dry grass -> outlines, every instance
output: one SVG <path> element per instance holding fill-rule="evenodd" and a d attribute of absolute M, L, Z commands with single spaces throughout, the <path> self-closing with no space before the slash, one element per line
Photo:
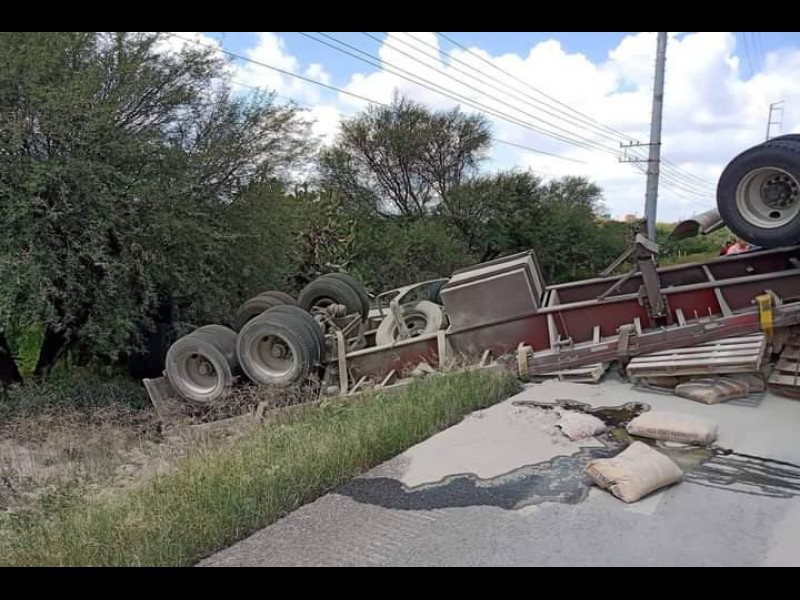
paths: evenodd
<path fill-rule="evenodd" d="M 244 423 L 227 420 L 233 426 L 199 433 L 187 427 L 252 413 L 259 404 L 277 407 L 303 403 L 317 398 L 317 386 L 284 390 L 246 385 L 224 400 L 204 406 L 196 406 L 177 400 L 167 405 L 168 421 L 179 425 L 162 431 L 162 422 L 149 405 L 143 405 L 140 383 L 87 378 L 79 381 L 51 381 L 44 384 L 33 384 L 13 392 L 10 402 L 2 406 L 0 417 L 0 522 L 29 517 L 40 517 L 84 501 L 87 497 L 112 495 L 122 489 L 140 484 L 156 474 L 168 472 L 178 457 L 233 441 L 249 432 Z M 92 395 L 86 387 L 96 390 Z"/>
<path fill-rule="evenodd" d="M 0 565 L 187 565 L 252 533 L 336 486 L 460 420 L 464 415 L 502 400 L 519 387 L 514 378 L 482 371 L 425 378 L 394 394 L 371 394 L 359 400 L 333 399 L 295 411 L 280 422 L 250 431 L 228 444 L 201 446 L 172 464 L 172 468 L 135 487 L 78 504 L 69 503 L 51 508 L 46 517 L 17 516 L 0 525 Z"/>

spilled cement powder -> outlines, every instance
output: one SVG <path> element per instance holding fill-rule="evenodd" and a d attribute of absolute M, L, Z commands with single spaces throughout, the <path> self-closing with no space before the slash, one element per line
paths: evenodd
<path fill-rule="evenodd" d="M 597 442 L 591 439 L 576 443 L 565 437 L 557 427 L 559 416 L 552 410 L 533 410 L 529 407 L 503 403 L 472 415 L 457 425 L 408 450 L 403 456 L 406 467 L 405 472 L 399 476 L 400 482 L 410 487 L 437 482 L 454 474 L 469 473 L 482 479 L 487 479 L 511 472 L 526 465 L 541 463 L 557 456 L 567 456 L 576 453 L 584 446 L 598 446 Z"/>
<path fill-rule="evenodd" d="M 558 400 L 553 403 L 525 402 L 498 405 L 475 415 L 403 455 L 409 468 L 396 479 L 391 477 L 357 478 L 338 489 L 337 493 L 359 502 L 392 509 L 412 511 L 475 506 L 491 506 L 509 510 L 519 510 L 549 502 L 576 504 L 587 498 L 593 484 L 583 471 L 593 459 L 614 457 L 636 440 L 624 429 L 630 420 L 650 409 L 645 403 L 631 403 L 614 407 L 595 407 L 569 400 Z M 684 483 L 725 489 L 737 493 L 782 498 L 800 497 L 800 466 L 755 456 L 740 454 L 727 449 L 690 446 L 640 439 L 672 459 L 682 470 Z M 606 431 L 597 437 L 579 442 L 569 441 L 557 427 L 562 415 L 570 412 L 587 413 L 601 420 Z M 505 468 L 527 458 L 531 463 Z"/>

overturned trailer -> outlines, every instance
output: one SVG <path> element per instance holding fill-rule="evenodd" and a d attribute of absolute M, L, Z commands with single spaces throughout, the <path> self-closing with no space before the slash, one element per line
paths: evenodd
<path fill-rule="evenodd" d="M 656 269 L 652 245 L 643 238 L 637 239 L 639 269 L 629 274 L 547 286 L 543 280 L 533 251 L 470 267 L 455 273 L 440 293 L 451 325 L 447 330 L 397 342 L 392 345 L 345 353 L 339 373 L 350 374 L 347 383 L 367 377 L 380 382 L 391 372 L 403 373 L 423 361 L 442 367 L 453 356 L 482 357 L 487 351 L 497 356 L 517 353 L 517 360 L 508 363 L 522 374 L 544 374 L 566 368 L 630 357 L 800 323 L 800 246 L 760 251 L 672 267 Z"/>
<path fill-rule="evenodd" d="M 350 394 L 370 386 L 385 386 L 424 363 L 433 368 L 479 361 L 484 364 L 490 356 L 513 358 L 498 363 L 523 375 L 542 374 L 681 347 L 800 324 L 800 245 L 800 210 L 800 134 L 790 134 L 750 148 L 733 159 L 720 177 L 716 209 L 678 226 L 675 238 L 714 231 L 725 224 L 739 235 L 765 249 L 696 263 L 658 268 L 658 246 L 638 235 L 629 254 L 635 266 L 623 276 L 606 276 L 558 285 L 546 285 L 533 250 L 462 269 L 446 278 L 383 293 L 372 304 L 362 286 L 349 275 L 328 274 L 309 284 L 296 300 L 281 292 L 266 292 L 246 302 L 232 321 L 235 331 L 215 324 L 202 327 L 175 343 L 167 355 L 165 380 L 177 395 L 201 403 L 226 395 L 240 380 L 280 386 L 297 385 L 316 375 L 329 393 Z"/>

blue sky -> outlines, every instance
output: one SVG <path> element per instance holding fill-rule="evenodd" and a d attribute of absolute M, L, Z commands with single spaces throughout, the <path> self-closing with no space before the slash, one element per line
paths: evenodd
<path fill-rule="evenodd" d="M 566 51 L 585 54 L 593 62 L 605 60 L 610 50 L 617 46 L 623 38 L 636 32 L 443 32 L 463 45 L 481 47 L 495 55 L 509 53 L 523 55 L 538 43 L 551 39 L 558 40 Z M 342 81 L 353 72 L 354 67 L 360 70 L 368 69 L 365 64 L 294 32 L 276 32 L 282 36 L 289 51 L 303 62 L 322 62 L 337 81 Z M 750 52 L 754 54 L 760 49 L 762 53 L 785 47 L 797 46 L 800 41 L 800 32 L 745 32 L 748 43 L 755 37 L 755 46 Z M 253 46 L 257 40 L 257 32 L 205 32 L 218 41 L 227 49 L 239 53 Z M 331 32 L 339 39 L 373 52 L 377 50 L 378 45 L 358 32 Z M 736 53 L 746 62 L 747 56 L 745 45 L 740 43 Z M 385 32 L 368 32 L 378 37 L 385 37 Z M 737 39 L 742 40 L 742 32 L 737 32 Z"/>
<path fill-rule="evenodd" d="M 605 191 L 606 203 L 614 217 L 641 212 L 645 177 L 631 164 L 619 164 L 619 141 L 603 136 L 603 126 L 624 132 L 625 137 L 646 142 L 648 138 L 655 44 L 654 32 L 442 32 L 471 50 L 466 52 L 434 32 L 367 32 L 377 40 L 358 32 L 323 32 L 332 38 L 373 56 L 378 65 L 369 65 L 297 32 L 194 32 L 225 49 L 380 102 L 388 102 L 395 90 L 440 110 L 459 104 L 464 110 L 485 110 L 474 103 L 496 110 L 491 118 L 495 139 L 525 146 L 531 150 L 496 143 L 485 167 L 489 169 L 527 168 L 545 177 L 581 175 L 598 182 Z M 792 32 L 688 32 L 669 35 L 662 149 L 671 164 L 665 167 L 659 203 L 659 219 L 676 220 L 715 205 L 715 182 L 724 165 L 738 152 L 763 140 L 770 102 L 784 101 L 781 132 L 800 131 L 800 34 Z M 340 120 L 364 108 L 364 102 L 244 61 L 235 61 L 235 82 L 270 89 L 307 107 L 316 132 L 325 143 L 334 138 Z M 399 67 L 460 96 L 460 102 L 447 97 L 421 82 L 411 83 L 391 71 Z M 583 149 L 542 129 L 566 127 L 569 137 L 590 136 L 596 149 Z M 472 81 L 479 89 L 463 87 L 465 62 L 481 80 L 487 69 L 504 82 Z M 575 114 L 590 116 L 592 124 L 576 123 Z M 533 149 L 558 154 L 561 158 L 549 157 Z M 498 113 L 513 114 L 512 121 Z"/>

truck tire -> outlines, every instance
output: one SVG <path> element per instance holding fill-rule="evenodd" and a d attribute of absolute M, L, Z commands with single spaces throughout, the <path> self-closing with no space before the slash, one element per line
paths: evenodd
<path fill-rule="evenodd" d="M 239 334 L 236 345 L 236 353 L 242 369 L 247 377 L 255 383 L 280 387 L 287 387 L 303 383 L 313 371 L 318 358 L 322 353 L 317 338 L 306 328 L 306 324 L 296 315 L 270 310 L 250 321 L 245 325 Z"/>
<path fill-rule="evenodd" d="M 315 350 L 319 351 L 315 353 L 314 364 L 322 364 L 325 358 L 326 350 L 326 341 L 324 332 L 320 323 L 306 311 L 297 306 L 284 305 L 280 305 L 267 310 L 264 314 L 284 314 L 293 316 L 302 327 L 311 337 L 309 343 L 313 343 Z"/>
<path fill-rule="evenodd" d="M 736 235 L 754 244 L 764 247 L 774 247 L 792 245 L 800 242 L 800 143 L 789 139 L 779 140 L 775 139 L 749 149 L 735 157 L 726 167 L 720 177 L 717 190 L 717 205 L 723 221 Z"/>
<path fill-rule="evenodd" d="M 234 320 L 234 329 L 238 332 L 248 321 L 262 313 L 266 310 L 273 307 L 283 305 L 296 305 L 296 301 L 289 295 L 279 291 L 267 291 L 247 300 L 239 309 Z"/>
<path fill-rule="evenodd" d="M 298 305 L 305 310 L 310 312 L 313 307 L 323 308 L 333 304 L 340 304 L 345 306 L 348 314 L 360 314 L 364 319 L 364 310 L 361 299 L 357 291 L 347 283 L 337 278 L 322 276 L 308 284 L 300 293 L 298 300 Z"/>
<path fill-rule="evenodd" d="M 207 325 L 181 338 L 171 346 L 167 353 L 166 361 L 166 374 L 171 385 L 180 395 L 192 401 L 204 403 L 211 402 L 227 394 L 233 386 L 234 378 L 240 369 L 236 355 L 236 333 L 225 327 L 217 325 Z"/>
<path fill-rule="evenodd" d="M 444 314 L 441 306 L 427 300 L 423 300 L 410 307 L 403 307 L 403 316 L 411 338 L 438 331 L 444 325 Z M 377 330 L 375 340 L 376 346 L 392 345 L 399 339 L 399 329 L 393 313 L 389 312 L 381 322 Z"/>
<path fill-rule="evenodd" d="M 800 142 L 800 134 L 785 134 L 771 138 L 764 143 L 768 144 L 774 142 L 785 141 L 796 142 Z"/>
<path fill-rule="evenodd" d="M 362 308 L 361 313 L 363 319 L 366 319 L 370 309 L 370 301 L 369 296 L 364 286 L 356 279 L 348 274 L 340 273 L 330 273 L 322 276 L 322 278 L 327 277 L 337 279 L 346 283 L 356 291 L 361 301 Z"/>

